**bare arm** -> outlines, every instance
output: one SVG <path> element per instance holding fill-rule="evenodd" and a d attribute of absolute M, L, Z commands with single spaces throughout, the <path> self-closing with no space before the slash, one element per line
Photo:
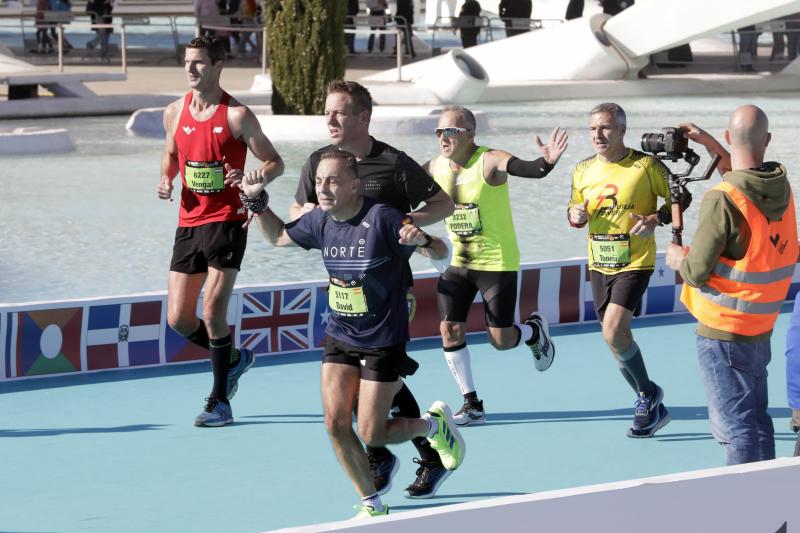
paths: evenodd
<path fill-rule="evenodd" d="M 449 250 L 446 244 L 440 239 L 426 233 L 414 224 L 406 224 L 399 229 L 399 240 L 400 244 L 416 246 L 415 252 L 434 260 L 443 259 L 449 256 Z"/>
<path fill-rule="evenodd" d="M 264 210 L 254 214 L 256 223 L 260 232 L 268 242 L 276 246 L 290 246 L 295 245 L 285 230 L 285 223 L 268 207 L 264 205 Z M 249 198 L 256 198 L 263 193 L 266 185 L 265 181 L 259 176 L 254 173 L 249 173 L 242 179 L 242 189 L 244 194 Z"/>
<path fill-rule="evenodd" d="M 717 169 L 721 176 L 732 169 L 730 154 L 716 139 L 704 130 L 692 123 L 681 123 L 679 126 L 683 131 L 686 138 L 694 141 L 704 146 L 710 155 L 720 155 L 720 162 Z"/>
<path fill-rule="evenodd" d="M 454 202 L 444 190 L 440 190 L 425 201 L 425 206 L 417 210 L 410 213 L 414 221 L 417 226 L 424 226 L 433 224 L 448 217 L 454 212 L 455 208 Z"/>
<path fill-rule="evenodd" d="M 268 206 L 264 211 L 254 218 L 260 232 L 271 245 L 278 246 L 296 246 L 287 233 L 285 229 L 284 223 Z"/>
<path fill-rule="evenodd" d="M 257 118 L 250 109 L 242 105 L 230 108 L 229 121 L 232 134 L 246 144 L 253 155 L 262 162 L 258 169 L 247 172 L 253 173 L 266 184 L 272 181 L 284 172 L 284 162 L 262 130 Z"/>
<path fill-rule="evenodd" d="M 164 111 L 163 122 L 166 133 L 165 148 L 163 153 L 160 167 L 161 177 L 157 190 L 157 194 L 160 199 L 171 199 L 172 193 L 174 188 L 172 184 L 173 180 L 179 171 L 179 165 L 177 145 L 174 136 L 174 123 L 180 112 L 182 101 L 179 100 L 169 105 Z"/>

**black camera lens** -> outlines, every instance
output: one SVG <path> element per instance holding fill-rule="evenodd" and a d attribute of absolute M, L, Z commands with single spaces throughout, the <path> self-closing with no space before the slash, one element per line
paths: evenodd
<path fill-rule="evenodd" d="M 658 153 L 666 151 L 664 143 L 664 133 L 646 133 L 642 135 L 641 142 L 642 150 L 651 153 Z"/>

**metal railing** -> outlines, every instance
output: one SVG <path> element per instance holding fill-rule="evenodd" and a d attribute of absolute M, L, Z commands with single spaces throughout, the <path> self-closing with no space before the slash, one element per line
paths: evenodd
<path fill-rule="evenodd" d="M 232 15 L 220 15 L 208 17 L 197 17 L 196 36 L 203 34 L 205 30 L 220 31 L 234 33 L 255 34 L 258 36 L 257 43 L 260 49 L 261 68 L 263 73 L 267 73 L 268 61 L 267 34 L 265 23 L 259 19 L 253 18 L 243 18 Z"/>
<path fill-rule="evenodd" d="M 800 55 L 800 19 L 782 19 L 752 26 L 747 29 L 736 30 L 716 35 L 720 45 L 712 50 L 705 49 L 703 53 L 698 54 L 686 47 L 663 51 L 651 56 L 650 68 L 655 71 L 676 67 L 691 66 L 696 70 L 710 72 L 765 70 L 778 70 Z"/>
<path fill-rule="evenodd" d="M 368 16 L 350 16 L 346 17 L 344 34 L 363 34 L 380 36 L 383 35 L 395 35 L 396 41 L 396 66 L 397 70 L 396 81 L 402 81 L 403 51 L 403 47 L 406 29 L 406 20 L 401 16 Z"/>

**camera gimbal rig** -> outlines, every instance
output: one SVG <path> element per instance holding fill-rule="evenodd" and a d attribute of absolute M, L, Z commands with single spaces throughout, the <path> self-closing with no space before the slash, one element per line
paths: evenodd
<path fill-rule="evenodd" d="M 653 153 L 653 156 L 662 161 L 669 160 L 675 163 L 682 159 L 689 165 L 685 171 L 675 174 L 670 171 L 668 182 L 671 203 L 673 244 L 682 246 L 683 219 L 682 214 L 683 210 L 682 203 L 685 189 L 686 184 L 691 182 L 708 180 L 718 165 L 721 159 L 719 155 L 715 155 L 702 175 L 698 177 L 688 177 L 700 161 L 700 157 L 691 148 L 685 148 L 682 153 Z"/>

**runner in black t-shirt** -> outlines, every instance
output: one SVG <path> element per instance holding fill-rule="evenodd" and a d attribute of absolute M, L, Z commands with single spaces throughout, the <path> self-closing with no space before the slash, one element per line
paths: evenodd
<path fill-rule="evenodd" d="M 419 365 L 405 353 L 408 337 L 407 280 L 402 274 L 411 254 L 415 251 L 433 259 L 442 259 L 449 253 L 444 242 L 428 235 L 408 220 L 402 211 L 363 196 L 354 156 L 342 150 L 332 150 L 322 155 L 314 180 L 321 207 L 286 225 L 268 208 L 260 178 L 247 176 L 244 181 L 245 202 L 257 217 L 257 225 L 268 241 L 279 246 L 298 245 L 306 249 L 319 249 L 330 278 L 328 294 L 331 318 L 327 325 L 322 370 L 322 392 L 325 421 L 337 457 L 363 500 L 357 518 L 389 513 L 381 500 L 358 435 L 366 444 L 378 446 L 426 437 L 449 474 L 463 462 L 465 447 L 448 407 L 437 400 L 424 416 L 388 418 L 393 396 L 403 384 L 402 377 L 414 373 Z M 351 416 L 357 408 L 358 437 L 353 430 Z"/>
<path fill-rule="evenodd" d="M 452 200 L 426 172 L 421 166 L 403 152 L 371 137 L 369 133 L 369 126 L 372 110 L 372 99 L 367 89 L 355 82 L 335 81 L 328 85 L 325 114 L 332 144 L 313 152 L 303 167 L 295 196 L 295 202 L 290 208 L 290 218 L 295 219 L 305 212 L 316 207 L 318 202 L 314 188 L 314 177 L 321 154 L 333 148 L 342 149 L 354 154 L 358 162 L 358 174 L 362 182 L 364 195 L 388 204 L 412 216 L 415 224 L 420 227 L 435 223 L 452 214 L 454 207 Z M 423 201 L 426 206 L 417 209 Z"/>
<path fill-rule="evenodd" d="M 420 165 L 403 152 L 371 137 L 369 133 L 369 126 L 372 110 L 372 99 L 367 89 L 355 82 L 335 81 L 328 85 L 325 112 L 327 124 L 332 144 L 313 152 L 302 168 L 294 203 L 290 208 L 290 217 L 294 219 L 315 208 L 318 203 L 315 187 L 316 170 L 322 154 L 333 149 L 347 150 L 356 156 L 358 174 L 362 183 L 364 195 L 390 205 L 411 216 L 415 225 L 424 226 L 440 221 L 453 213 L 454 205 L 451 199 Z M 405 491 L 408 498 L 431 498 L 448 475 L 437 455 L 423 439 L 413 439 L 420 456 L 417 478 Z M 368 448 L 369 463 L 378 492 L 384 494 L 390 490 L 392 478 L 399 468 L 398 459 L 385 448 Z M 399 417 L 417 417 L 420 412 L 419 405 L 405 385 L 397 394 L 392 405 L 392 414 Z M 411 285 L 413 279 L 410 266 L 406 262 L 403 274 Z M 424 207 L 411 212 L 425 202 Z"/>

